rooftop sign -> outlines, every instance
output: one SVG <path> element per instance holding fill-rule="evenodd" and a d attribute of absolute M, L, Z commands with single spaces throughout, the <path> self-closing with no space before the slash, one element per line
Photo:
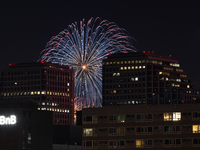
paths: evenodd
<path fill-rule="evenodd" d="M 0 117 L 0 125 L 11 125 L 16 124 L 16 116 L 14 115 L 9 116 L 11 117 L 6 117 L 2 115 Z"/>

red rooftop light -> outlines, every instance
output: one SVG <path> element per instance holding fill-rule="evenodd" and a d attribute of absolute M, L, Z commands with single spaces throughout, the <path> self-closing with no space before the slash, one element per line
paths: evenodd
<path fill-rule="evenodd" d="M 145 51 L 142 52 L 145 53 Z"/>

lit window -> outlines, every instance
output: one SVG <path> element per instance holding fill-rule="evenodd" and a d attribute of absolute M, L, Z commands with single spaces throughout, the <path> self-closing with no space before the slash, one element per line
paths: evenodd
<path fill-rule="evenodd" d="M 67 82 L 67 86 L 70 86 L 69 82 L 68 84 Z"/>
<path fill-rule="evenodd" d="M 116 63 L 119 64 L 119 62 Z"/>
<path fill-rule="evenodd" d="M 124 67 L 124 70 L 127 70 L 127 67 Z"/>
<path fill-rule="evenodd" d="M 120 67 L 120 70 L 123 70 L 123 67 Z"/>
<path fill-rule="evenodd" d="M 138 63 L 138 60 L 136 60 L 135 63 Z"/>
<path fill-rule="evenodd" d="M 163 72 L 159 72 L 159 75 L 163 74 L 161 73 Z"/>
<path fill-rule="evenodd" d="M 113 73 L 113 76 L 116 76 L 116 73 Z"/>
<path fill-rule="evenodd" d="M 131 61 L 131 63 L 134 63 L 134 61 Z"/>
<path fill-rule="evenodd" d="M 126 64 L 127 64 L 127 61 L 123 62 Z"/>
<path fill-rule="evenodd" d="M 134 78 L 131 78 L 131 81 L 134 81 Z"/>
<path fill-rule="evenodd" d="M 129 65 L 128 70 L 130 70 L 130 66 Z"/>
<path fill-rule="evenodd" d="M 145 69 L 145 66 L 143 66 L 143 69 Z"/>
<path fill-rule="evenodd" d="M 138 66 L 135 66 L 135 69 L 138 69 Z"/>
<path fill-rule="evenodd" d="M 143 148 L 144 146 L 144 140 L 138 139 L 136 141 L 136 148 Z"/>
<path fill-rule="evenodd" d="M 120 76 L 120 73 L 117 73 L 117 76 Z"/>
<path fill-rule="evenodd" d="M 119 115 L 118 118 L 118 122 L 125 122 L 125 115 Z"/>
<path fill-rule="evenodd" d="M 164 113 L 164 121 L 180 121 L 181 119 L 181 112 L 171 112 L 167 113 Z"/>
<path fill-rule="evenodd" d="M 121 61 L 121 64 L 123 64 L 123 61 Z"/>
<path fill-rule="evenodd" d="M 190 85 L 187 85 L 187 88 L 190 88 Z"/>
<path fill-rule="evenodd" d="M 139 66 L 139 69 L 143 68 L 141 67 L 143 66 Z"/>
<path fill-rule="evenodd" d="M 84 128 L 83 131 L 83 136 L 92 136 L 93 134 L 93 129 L 91 128 Z"/>
<path fill-rule="evenodd" d="M 138 81 L 138 77 L 135 77 L 135 81 Z"/>
<path fill-rule="evenodd" d="M 46 91 L 42 91 L 41 94 L 46 94 Z"/>
<path fill-rule="evenodd" d="M 128 64 L 130 64 L 130 61 L 128 61 Z"/>
<path fill-rule="evenodd" d="M 132 66 L 131 69 L 134 69 L 134 66 Z"/>
<path fill-rule="evenodd" d="M 116 93 L 116 90 L 114 90 L 113 93 Z"/>
<path fill-rule="evenodd" d="M 192 128 L 193 133 L 200 133 L 200 125 L 193 125 Z"/>

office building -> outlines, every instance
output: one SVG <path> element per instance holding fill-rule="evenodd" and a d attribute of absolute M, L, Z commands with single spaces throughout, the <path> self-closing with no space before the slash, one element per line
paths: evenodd
<path fill-rule="evenodd" d="M 9 69 L 4 69 L 1 75 L 1 99 L 4 100 L 16 101 L 19 100 L 32 100 L 39 104 L 38 110 L 45 111 L 53 111 L 53 125 L 74 125 L 74 71 L 67 66 L 63 66 L 55 64 L 48 63 L 42 62 L 37 62 L 35 63 L 11 64 L 9 64 Z"/>
<path fill-rule="evenodd" d="M 191 81 L 187 76 L 178 62 L 178 60 L 173 60 L 170 56 L 156 55 L 152 49 L 151 51 L 147 51 L 135 53 L 117 54 L 110 55 L 108 58 L 103 60 L 103 106 L 116 105 L 154 104 L 167 104 L 178 103 L 182 102 L 187 103 L 187 101 L 195 101 L 198 97 L 198 92 L 194 90 L 194 86 Z"/>
<path fill-rule="evenodd" d="M 38 106 L 35 102 L 28 100 L 17 100 L 13 101 L 9 100 L 1 100 L 0 103 L 0 149 L 3 150 L 52 150 L 53 141 L 52 138 L 52 118 L 52 112 L 50 111 L 41 111 L 37 110 Z"/>
<path fill-rule="evenodd" d="M 160 105 L 129 105 L 109 106 L 105 106 L 101 108 L 87 108 L 82 110 L 83 117 L 82 124 L 83 130 L 82 145 L 84 150 L 89 149 L 93 149 L 97 150 L 104 149 L 124 149 L 129 150 L 136 149 L 145 150 L 149 149 L 154 150 L 168 149 L 173 150 L 181 150 L 186 149 L 195 150 L 200 149 L 200 103 L 196 103 L 194 104 L 182 104 Z"/>

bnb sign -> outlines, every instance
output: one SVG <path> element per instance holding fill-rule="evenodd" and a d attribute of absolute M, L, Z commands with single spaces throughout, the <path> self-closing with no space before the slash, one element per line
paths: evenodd
<path fill-rule="evenodd" d="M 11 125 L 16 124 L 16 116 L 14 115 L 9 116 L 11 117 L 0 116 L 0 125 Z"/>

